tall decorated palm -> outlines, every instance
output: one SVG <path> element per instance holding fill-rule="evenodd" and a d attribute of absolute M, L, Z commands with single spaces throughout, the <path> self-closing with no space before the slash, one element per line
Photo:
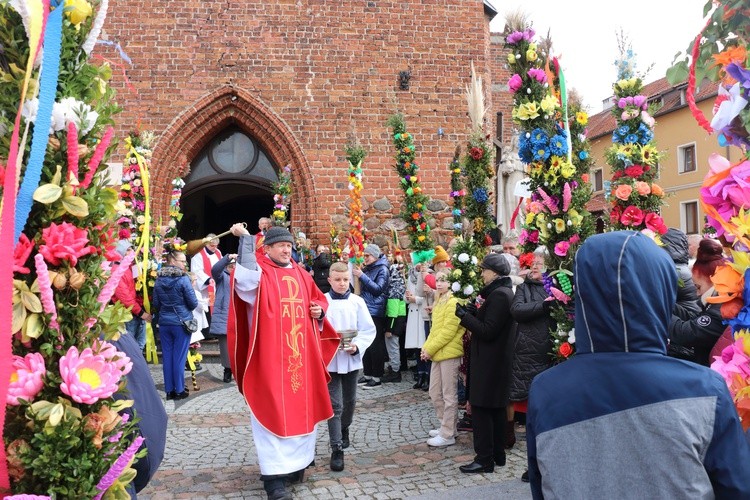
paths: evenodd
<path fill-rule="evenodd" d="M 509 82 L 509 88 L 514 94 L 513 118 L 519 129 L 519 157 L 527 166 L 529 197 L 525 206 L 526 214 L 519 240 L 524 249 L 523 261 L 538 246 L 545 246 L 549 252 L 548 270 L 545 276 L 545 288 L 556 301 L 550 312 L 557 322 L 557 329 L 551 333 L 553 340 L 553 355 L 557 362 L 566 359 L 575 352 L 575 336 L 573 326 L 573 258 L 577 249 L 586 237 L 593 232 L 593 225 L 585 206 L 591 195 L 590 185 L 583 179 L 588 176 L 589 161 L 588 144 L 585 137 L 586 113 L 580 109 L 580 104 L 569 105 L 565 79 L 556 59 L 548 57 L 552 45 L 547 39 L 542 44 L 535 39 L 535 32 L 523 16 L 513 16 L 506 21 L 506 45 L 509 49 L 508 62 L 513 74 Z"/>
<path fill-rule="evenodd" d="M 125 378 L 133 363 L 110 342 L 122 332 L 131 313 L 109 300 L 122 274 L 129 271 L 134 254 L 129 252 L 118 266 L 116 217 L 117 191 L 105 186 L 103 168 L 113 141 L 112 117 L 117 111 L 108 81 L 112 72 L 107 65 L 93 65 L 88 59 L 104 22 L 108 1 L 73 0 L 65 3 L 30 0 L 0 3 L 0 129 L 0 161 L 3 177 L 0 246 L 4 255 L 12 256 L 12 265 L 0 266 L 0 322 L 7 332 L 0 341 L 0 398 L 5 404 L 0 422 L 0 492 L 67 498 L 96 498 L 127 495 L 124 488 L 135 476 L 129 465 L 143 440 L 136 433 L 135 421 L 117 413 L 133 403 L 128 398 L 116 400 L 112 397 L 125 386 Z"/>
<path fill-rule="evenodd" d="M 392 131 L 393 143 L 396 149 L 395 162 L 395 168 L 399 176 L 399 184 L 404 194 L 404 199 L 401 215 L 407 226 L 407 232 L 410 242 L 412 264 L 430 262 L 435 256 L 433 241 L 427 215 L 427 205 L 430 197 L 423 193 L 420 181 L 419 167 L 415 161 L 416 157 L 416 149 L 413 136 L 407 131 L 404 117 L 400 114 L 396 114 L 389 117 L 388 124 Z"/>
<path fill-rule="evenodd" d="M 649 112 L 648 96 L 643 94 L 643 83 L 641 78 L 635 75 L 635 67 L 634 54 L 624 39 L 620 38 L 620 56 L 616 64 L 618 71 L 618 81 L 613 85 L 614 101 L 612 113 L 616 121 L 616 127 L 612 136 L 613 145 L 606 151 L 606 159 L 612 170 L 611 182 L 612 204 L 610 211 L 610 223 L 612 228 L 616 230 L 626 229 L 637 230 L 647 229 L 659 234 L 667 233 L 667 228 L 660 214 L 663 203 L 664 191 L 655 181 L 658 177 L 659 159 L 661 155 L 655 145 L 653 129 L 655 121 Z"/>

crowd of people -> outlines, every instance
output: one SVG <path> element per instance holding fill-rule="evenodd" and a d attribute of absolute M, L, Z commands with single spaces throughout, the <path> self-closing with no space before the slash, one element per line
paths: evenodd
<path fill-rule="evenodd" d="M 183 370 L 189 342 L 182 325 L 194 310 L 208 309 L 206 333 L 218 337 L 225 382 L 235 379 L 250 408 L 252 428 L 264 487 L 271 500 L 292 498 L 287 486 L 303 479 L 305 470 L 314 461 L 317 424 L 328 420 L 331 471 L 345 470 L 344 450 L 349 447 L 358 389 L 374 390 L 413 374 L 413 389 L 428 391 L 439 425 L 425 436 L 427 445 L 437 448 L 455 445 L 458 431 L 473 431 L 474 460 L 458 469 L 463 473 L 487 473 L 506 464 L 506 450 L 515 446 L 515 426 L 527 425 L 529 469 L 521 479 L 531 482 L 534 497 L 576 497 L 582 480 L 579 465 L 586 462 L 598 470 L 610 463 L 613 479 L 629 460 L 626 450 L 653 449 L 638 471 L 653 479 L 657 456 L 666 464 L 678 460 L 662 440 L 678 441 L 692 462 L 679 466 L 678 476 L 688 483 L 672 487 L 703 494 L 712 490 L 750 494 L 750 472 L 741 477 L 727 471 L 725 461 L 750 459 L 750 449 L 721 380 L 710 373 L 711 350 L 725 331 L 718 306 L 705 300 L 716 293 L 709 278 L 724 259 L 722 246 L 714 240 L 689 238 L 679 230 L 670 229 L 660 248 L 641 234 L 621 232 L 590 238 L 576 257 L 576 357 L 553 368 L 550 331 L 556 327 L 549 311 L 555 302 L 543 285 L 549 255 L 544 247 L 536 248 L 529 269 L 519 265 L 520 245 L 512 234 L 493 247 L 479 264 L 483 286 L 474 300 L 461 300 L 451 294 L 451 245 L 436 247 L 434 261 L 410 265 L 400 249 L 366 245 L 362 266 L 332 259 L 330 248 L 322 244 L 306 259 L 300 258 L 299 243 L 288 230 L 262 219 L 254 236 L 240 223 L 229 231 L 240 239 L 238 254 L 222 255 L 214 238 L 191 261 L 192 285 L 186 269 L 186 254 L 172 251 L 157 276 L 153 302 L 162 347 L 166 400 L 187 398 Z M 715 415 L 723 427 L 699 426 L 678 413 L 686 409 L 674 399 L 697 400 L 715 398 L 688 411 Z M 590 498 L 626 487 L 614 479 L 585 485 Z M 651 426 L 671 421 L 669 438 L 654 437 Z M 685 388 L 659 389 L 670 382 L 659 371 L 684 380 Z M 654 479 L 640 489 L 646 497 L 665 488 Z M 151 319 L 133 303 L 134 321 Z M 591 432 L 614 437 L 590 440 Z M 618 262 L 612 249 L 623 249 Z M 659 409 L 645 409 L 648 404 L 661 405 Z"/>

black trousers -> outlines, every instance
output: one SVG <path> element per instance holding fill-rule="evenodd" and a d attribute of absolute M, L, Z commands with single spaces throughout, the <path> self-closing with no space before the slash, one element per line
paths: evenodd
<path fill-rule="evenodd" d="M 365 352 L 363 359 L 363 371 L 365 376 L 372 377 L 376 377 L 381 378 L 384 374 L 384 365 L 387 358 L 387 352 L 385 344 L 386 317 L 372 317 L 374 323 L 376 327 L 376 336 L 371 346 Z"/>
<path fill-rule="evenodd" d="M 497 462 L 503 463 L 505 460 L 505 440 L 506 408 L 491 408 L 472 405 L 471 410 L 474 449 L 476 454 L 475 461 L 486 466 L 491 465 Z"/>

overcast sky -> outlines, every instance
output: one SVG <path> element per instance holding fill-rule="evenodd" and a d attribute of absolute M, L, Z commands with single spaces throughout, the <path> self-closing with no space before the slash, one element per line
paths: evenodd
<path fill-rule="evenodd" d="M 601 102 L 612 94 L 611 87 L 617 77 L 614 61 L 618 55 L 616 34 L 621 28 L 629 38 L 636 56 L 637 70 L 645 71 L 652 62 L 655 67 L 645 76 L 645 84 L 664 77 L 676 53 L 685 50 L 704 25 L 702 13 L 706 0 L 631 0 L 620 2 L 601 0 L 489 0 L 499 12 L 491 24 L 492 32 L 501 32 L 504 28 L 506 14 L 517 10 L 526 13 L 538 35 L 545 35 L 549 29 L 554 46 L 553 52 L 558 55 L 569 86 L 580 91 L 591 115 L 602 110 Z"/>

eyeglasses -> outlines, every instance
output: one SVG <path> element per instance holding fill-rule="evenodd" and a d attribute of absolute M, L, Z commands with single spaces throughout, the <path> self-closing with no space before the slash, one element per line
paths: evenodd
<path fill-rule="evenodd" d="M 181 263 L 185 264 L 187 262 L 186 259 L 176 259 L 175 262 L 180 263 Z"/>

